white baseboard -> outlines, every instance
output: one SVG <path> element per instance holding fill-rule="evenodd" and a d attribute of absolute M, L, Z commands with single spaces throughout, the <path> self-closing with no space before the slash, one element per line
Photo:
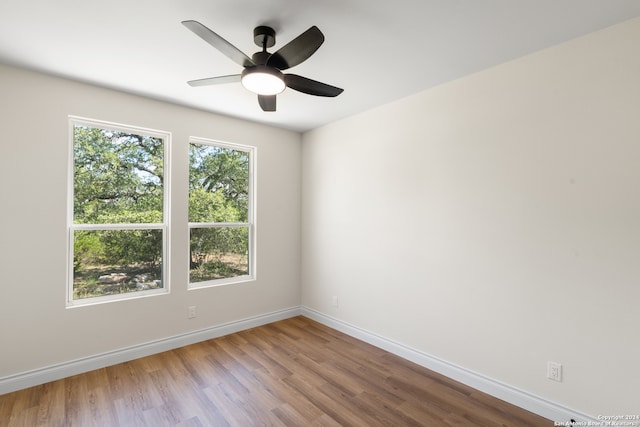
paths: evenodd
<path fill-rule="evenodd" d="M 586 425 L 590 422 L 597 422 L 596 418 L 563 406 L 496 380 L 399 343 L 307 307 L 302 306 L 300 314 L 327 326 L 380 348 L 481 391 L 548 419 L 554 421 L 555 425 Z M 571 420 L 575 420 L 576 424 L 571 424 Z"/>
<path fill-rule="evenodd" d="M 294 307 L 288 309 L 235 321 L 192 332 L 145 343 L 122 349 L 83 358 L 51 366 L 0 378 L 0 395 L 78 374 L 170 350 L 214 338 L 226 335 L 299 315 L 301 314 L 300 307 Z"/>

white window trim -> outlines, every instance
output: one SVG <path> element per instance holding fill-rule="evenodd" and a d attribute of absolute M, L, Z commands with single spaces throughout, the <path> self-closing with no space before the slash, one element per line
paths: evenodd
<path fill-rule="evenodd" d="M 163 131 L 93 119 L 69 115 L 69 136 L 67 206 L 67 275 L 66 308 L 82 307 L 110 302 L 142 298 L 170 293 L 170 223 L 170 204 L 171 163 L 170 158 L 172 134 L 168 131 Z M 102 225 L 86 224 L 74 224 L 74 129 L 76 125 L 101 128 L 164 139 L 163 156 L 164 160 L 163 195 L 163 223 L 125 224 L 106 224 Z M 73 239 L 75 230 L 104 230 L 107 229 L 163 229 L 162 267 L 162 288 L 145 290 L 120 294 L 79 299 L 73 299 L 73 282 L 74 278 L 73 259 Z"/>
<path fill-rule="evenodd" d="M 190 246 L 190 232 L 192 228 L 238 227 L 248 227 L 249 239 L 249 253 L 248 260 L 249 274 L 235 277 L 210 280 L 195 283 L 191 283 L 190 278 L 190 268 L 187 269 L 187 276 L 188 290 L 193 290 L 234 284 L 255 281 L 257 277 L 257 242 L 256 223 L 257 219 L 256 210 L 256 191 L 257 173 L 256 169 L 257 157 L 257 147 L 211 139 L 191 136 L 189 139 L 189 144 L 198 144 L 215 146 L 249 153 L 249 192 L 248 223 L 197 223 L 189 222 L 188 225 L 189 232 L 188 239 Z"/>

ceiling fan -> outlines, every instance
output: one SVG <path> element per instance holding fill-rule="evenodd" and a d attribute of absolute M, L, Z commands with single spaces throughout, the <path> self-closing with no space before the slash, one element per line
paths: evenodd
<path fill-rule="evenodd" d="M 257 94 L 260 107 L 265 111 L 276 111 L 276 95 L 281 92 L 287 87 L 306 94 L 327 97 L 334 97 L 342 93 L 343 89 L 323 83 L 294 74 L 285 74 L 281 72 L 301 63 L 310 57 L 321 45 L 324 41 L 324 34 L 314 25 L 274 53 L 268 53 L 266 49 L 275 45 L 275 31 L 269 26 L 259 26 L 254 29 L 254 43 L 263 49 L 255 53 L 250 58 L 226 40 L 199 22 L 192 20 L 185 20 L 182 24 L 205 41 L 238 64 L 244 67 L 243 73 L 207 78 L 186 82 L 193 87 L 236 82 L 241 82 L 245 88 Z"/>

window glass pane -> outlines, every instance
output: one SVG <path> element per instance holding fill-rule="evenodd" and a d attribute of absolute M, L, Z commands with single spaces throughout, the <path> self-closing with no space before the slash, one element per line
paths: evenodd
<path fill-rule="evenodd" d="M 163 247 L 162 230 L 74 230 L 73 287 L 73 299 L 79 299 L 141 291 L 149 289 L 162 288 L 162 259 Z"/>
<path fill-rule="evenodd" d="M 241 276 L 249 274 L 249 227 L 217 227 L 213 228 L 191 228 L 191 253 L 190 282 L 193 283 L 211 280 Z"/>
<path fill-rule="evenodd" d="M 139 223 L 159 223 L 163 221 L 163 139 L 149 136 L 136 135 L 127 132 L 74 125 L 74 223 L 90 224 Z"/>
<path fill-rule="evenodd" d="M 249 193 L 249 152 L 209 145 L 191 143 L 190 148 L 189 203 L 189 222 L 248 222 Z"/>

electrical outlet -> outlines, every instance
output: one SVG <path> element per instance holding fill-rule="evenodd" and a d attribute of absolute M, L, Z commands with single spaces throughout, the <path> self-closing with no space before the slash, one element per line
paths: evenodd
<path fill-rule="evenodd" d="M 548 361 L 547 366 L 547 378 L 555 381 L 562 382 L 562 366 L 561 364 L 556 362 Z"/>
<path fill-rule="evenodd" d="M 195 318 L 197 314 L 196 313 L 196 306 L 190 306 L 188 307 L 188 311 L 187 318 L 190 319 Z"/>
<path fill-rule="evenodd" d="M 337 307 L 338 307 L 338 297 L 336 296 L 332 296 L 332 301 L 331 299 L 332 305 L 332 306 Z"/>

